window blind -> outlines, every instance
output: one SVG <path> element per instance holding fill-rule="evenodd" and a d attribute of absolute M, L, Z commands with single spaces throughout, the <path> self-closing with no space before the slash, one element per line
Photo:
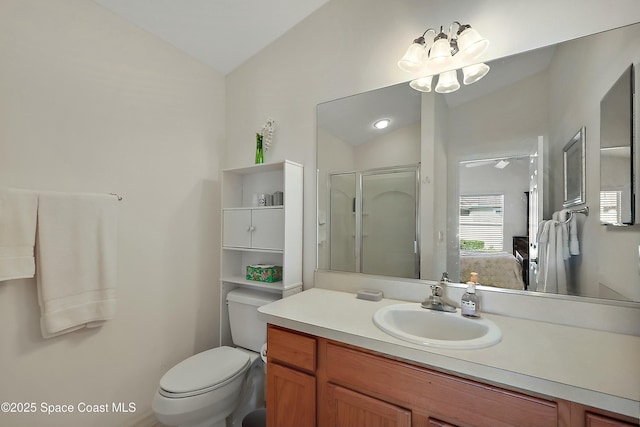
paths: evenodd
<path fill-rule="evenodd" d="M 484 250 L 503 251 L 504 195 L 500 194 L 491 194 L 487 195 L 460 195 L 459 237 L 461 248 L 467 250 Z"/>

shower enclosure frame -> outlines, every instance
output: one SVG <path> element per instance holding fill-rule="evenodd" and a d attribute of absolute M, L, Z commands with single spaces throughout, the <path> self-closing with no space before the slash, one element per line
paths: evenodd
<path fill-rule="evenodd" d="M 352 171 L 332 173 L 328 175 L 328 194 L 329 217 L 331 218 L 333 210 L 332 201 L 332 185 L 334 176 L 341 176 L 354 175 L 355 181 L 355 189 L 354 208 L 355 222 L 354 229 L 355 233 L 354 240 L 354 264 L 356 273 L 368 273 L 363 270 L 364 247 L 363 240 L 364 233 L 363 218 L 363 205 L 364 183 L 366 177 L 398 173 L 414 173 L 414 202 L 415 230 L 413 246 L 414 262 L 413 276 L 407 278 L 420 278 L 420 167 L 420 163 L 416 165 L 407 165 L 391 167 L 376 168 L 359 171 Z M 329 239 L 330 243 L 328 257 L 329 269 L 333 270 L 332 255 L 333 221 L 329 222 Z"/>

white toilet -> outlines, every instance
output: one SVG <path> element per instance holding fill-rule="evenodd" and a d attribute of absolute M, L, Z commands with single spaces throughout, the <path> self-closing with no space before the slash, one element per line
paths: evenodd
<path fill-rule="evenodd" d="M 238 287 L 227 294 L 232 339 L 236 347 L 223 346 L 199 353 L 179 363 L 168 371 L 161 379 L 158 389 L 152 401 L 152 409 L 158 421 L 167 426 L 192 427 L 240 427 L 243 416 L 264 404 L 265 373 L 263 359 L 259 354 L 266 344 L 266 324 L 257 318 L 257 307 L 280 299 L 278 295 Z"/>

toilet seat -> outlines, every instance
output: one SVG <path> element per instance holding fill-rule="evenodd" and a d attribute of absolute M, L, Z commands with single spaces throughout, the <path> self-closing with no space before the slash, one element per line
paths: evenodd
<path fill-rule="evenodd" d="M 235 380 L 239 375 L 243 375 L 251 363 L 249 355 L 242 351 L 231 347 L 224 346 L 205 351 L 192 356 L 176 365 L 163 376 L 160 381 L 159 393 L 163 396 L 169 398 L 183 398 L 206 393 L 221 387 Z"/>

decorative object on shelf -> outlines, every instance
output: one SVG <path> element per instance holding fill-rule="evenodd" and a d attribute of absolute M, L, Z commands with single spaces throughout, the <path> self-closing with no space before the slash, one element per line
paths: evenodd
<path fill-rule="evenodd" d="M 281 206 L 285 203 L 283 203 L 284 197 L 284 193 L 281 191 L 275 191 L 273 195 L 273 205 L 276 206 Z"/>
<path fill-rule="evenodd" d="M 430 92 L 432 88 L 433 77 L 439 73 L 438 82 L 434 90 L 439 93 L 448 93 L 458 90 L 460 86 L 457 75 L 457 70 L 462 69 L 464 85 L 468 85 L 476 82 L 483 78 L 489 71 L 489 65 L 474 62 L 485 52 L 490 43 L 469 25 L 454 21 L 449 27 L 449 33 L 445 34 L 441 25 L 439 32 L 432 28 L 427 29 L 422 35 L 415 39 L 404 55 L 398 62 L 399 69 L 413 73 L 420 73 L 423 77 L 411 81 L 410 85 L 413 89 L 424 92 Z M 435 36 L 429 45 L 425 37 L 429 32 L 433 32 Z M 454 32 L 454 25 L 459 28 Z"/>
<path fill-rule="evenodd" d="M 585 184 L 586 172 L 585 168 L 586 164 L 585 158 L 586 146 L 585 127 L 582 127 L 565 146 L 563 150 L 564 180 L 564 198 L 563 207 L 568 207 L 585 203 Z"/>
<path fill-rule="evenodd" d="M 260 133 L 256 133 L 256 147 L 255 162 L 256 164 L 260 164 L 264 163 L 263 142 L 263 137 Z"/>
<path fill-rule="evenodd" d="M 255 163 L 260 164 L 264 163 L 264 152 L 268 152 L 270 148 L 275 128 L 275 121 L 272 119 L 270 117 L 262 128 L 260 132 L 256 133 L 256 152 Z"/>
<path fill-rule="evenodd" d="M 269 118 L 263 127 L 260 133 L 263 138 L 263 147 L 265 152 L 268 152 L 270 148 L 272 142 L 273 136 L 275 129 L 275 120 Z"/>
<path fill-rule="evenodd" d="M 256 264 L 254 265 L 248 265 L 246 271 L 246 279 L 249 280 L 264 282 L 270 283 L 277 282 L 282 280 L 282 266 L 260 264 Z"/>
<path fill-rule="evenodd" d="M 271 206 L 273 205 L 273 195 L 265 193 L 259 193 L 257 194 L 258 202 L 258 206 L 262 207 Z"/>

